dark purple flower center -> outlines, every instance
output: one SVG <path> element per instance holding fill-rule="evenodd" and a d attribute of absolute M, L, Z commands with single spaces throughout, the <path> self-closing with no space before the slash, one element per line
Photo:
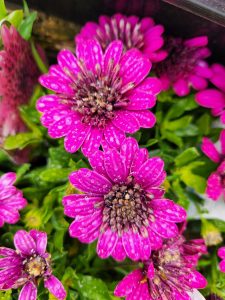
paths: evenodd
<path fill-rule="evenodd" d="M 24 269 L 25 273 L 27 273 L 29 277 L 30 277 L 34 278 L 43 276 L 46 271 L 47 271 L 48 265 L 48 264 L 44 258 L 38 255 L 34 255 L 29 258 L 28 258 L 23 261 Z"/>
<path fill-rule="evenodd" d="M 121 40 L 123 43 L 125 50 L 130 50 L 128 49 L 134 48 L 141 49 L 144 45 L 144 35 L 141 29 L 140 23 L 138 23 L 134 26 L 129 22 L 125 21 L 122 17 L 118 23 L 115 18 L 111 18 L 110 22 L 106 23 L 105 23 L 104 27 L 99 27 L 96 32 L 96 36 L 98 40 L 103 48 L 104 49 L 108 48 L 107 47 L 112 41 L 117 40 Z"/>
<path fill-rule="evenodd" d="M 128 179 L 126 183 L 119 185 L 120 184 L 115 184 L 107 195 L 104 196 L 105 206 L 103 213 L 103 224 L 101 230 L 103 231 L 110 227 L 112 231 L 117 232 L 121 236 L 123 231 L 127 231 L 131 228 L 135 234 L 138 232 L 144 236 L 149 235 L 145 227 L 149 226 L 149 219 L 153 219 L 152 211 L 148 204 L 151 199 L 151 195 L 146 194 L 139 184 L 135 183 L 134 182 L 132 177 L 128 177 Z"/>
<path fill-rule="evenodd" d="M 125 94 L 125 93 L 134 86 L 130 84 L 122 87 L 122 80 L 119 74 L 119 65 L 114 65 L 114 61 L 112 60 L 108 64 L 107 74 L 103 73 L 100 65 L 96 65 L 96 71 L 95 73 L 89 70 L 85 67 L 84 63 L 80 61 L 79 63 L 81 71 L 75 79 L 66 68 L 65 72 L 70 76 L 73 81 L 71 86 L 74 90 L 74 96 L 65 98 L 62 94 L 62 103 L 71 105 L 72 109 L 78 112 L 83 116 L 82 121 L 83 123 L 104 128 L 107 121 L 114 118 L 115 114 L 115 110 L 121 109 L 123 107 L 127 106 L 129 101 Z"/>
<path fill-rule="evenodd" d="M 165 40 L 165 49 L 168 53 L 167 58 L 161 62 L 155 65 L 155 69 L 156 75 L 160 77 L 166 75 L 172 83 L 176 82 L 179 78 L 187 79 L 194 71 L 197 62 L 199 58 L 199 47 L 189 47 L 185 45 L 183 40 L 179 38 L 173 38 L 171 37 Z"/>

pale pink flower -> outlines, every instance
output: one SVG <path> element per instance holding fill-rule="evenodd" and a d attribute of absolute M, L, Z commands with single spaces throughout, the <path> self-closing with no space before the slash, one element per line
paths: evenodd
<path fill-rule="evenodd" d="M 225 273 L 225 247 L 223 246 L 224 247 L 220 247 L 218 250 L 218 256 L 223 260 L 219 263 L 219 267 L 221 272 Z"/>
<path fill-rule="evenodd" d="M 29 232 L 22 230 L 16 232 L 14 239 L 14 243 L 16 250 L 10 249 L 11 248 L 0 247 L 0 256 L 4 257 L 0 259 L 0 290 L 16 289 L 23 286 L 19 296 L 19 300 L 37 300 L 37 286 L 40 279 L 44 279 L 44 286 L 59 300 L 64 300 L 66 297 L 66 292 L 61 282 L 52 274 L 51 263 L 51 258 L 50 254 L 46 252 L 47 240 L 47 234 L 36 230 L 32 230 Z"/>
<path fill-rule="evenodd" d="M 5 174 L 0 177 L 0 227 L 2 227 L 5 223 L 14 224 L 19 221 L 20 217 L 20 216 L 18 211 L 22 209 L 27 205 L 27 201 L 23 197 L 23 193 L 14 186 L 13 185 L 16 180 L 16 174 L 11 172 Z"/>
<path fill-rule="evenodd" d="M 132 272 L 125 277 L 117 286 L 114 292 L 116 296 L 131 300 L 151 300 L 155 299 L 160 300 L 164 299 L 167 300 L 191 300 L 191 297 L 187 294 L 197 289 L 205 288 L 207 284 L 206 280 L 196 269 L 196 264 L 200 255 L 206 251 L 203 240 L 193 240 L 189 242 L 185 241 L 184 237 L 180 236 L 179 237 L 165 241 L 161 249 L 153 251 L 149 260 L 143 262 L 143 267 Z"/>
<path fill-rule="evenodd" d="M 204 154 L 209 157 L 212 161 L 216 163 L 218 166 L 215 172 L 211 173 L 207 181 L 207 184 L 206 193 L 208 197 L 214 200 L 218 200 L 218 198 L 222 195 L 224 195 L 225 181 L 225 130 L 222 130 L 219 139 L 221 147 L 221 151 L 219 152 L 211 140 L 205 137 L 203 139 L 201 148 Z"/>
<path fill-rule="evenodd" d="M 207 89 L 203 91 L 198 92 L 196 95 L 196 99 L 197 103 L 204 107 L 210 108 L 213 116 L 220 116 L 220 119 L 223 124 L 225 124 L 225 67 L 219 64 L 213 64 L 211 67 L 212 75 L 210 79 L 211 83 L 218 89 L 212 88 Z"/>
<path fill-rule="evenodd" d="M 92 39 L 78 44 L 76 50 L 76 56 L 68 50 L 62 50 L 58 56 L 58 64 L 51 67 L 48 74 L 40 76 L 40 83 L 44 86 L 56 92 L 56 94 L 43 96 L 37 103 L 37 109 L 43 113 L 41 120 L 42 124 L 48 128 L 49 135 L 54 138 L 59 138 L 65 136 L 64 144 L 65 148 L 68 152 L 75 152 L 81 147 L 84 154 L 88 156 L 98 150 L 100 145 L 104 140 L 112 146 L 119 147 L 125 137 L 125 133 L 134 133 L 141 127 L 148 128 L 154 126 L 156 120 L 154 115 L 148 109 L 154 106 L 156 102 L 156 96 L 160 91 L 161 85 L 159 80 L 155 78 L 146 78 L 151 68 L 151 62 L 136 49 L 132 49 L 123 54 L 123 45 L 121 41 L 114 41 L 107 48 L 104 54 L 98 41 Z"/>
<path fill-rule="evenodd" d="M 157 62 L 163 60 L 167 56 L 167 52 L 161 49 L 164 43 L 164 40 L 162 36 L 164 29 L 162 25 L 155 25 L 153 18 L 146 17 L 140 20 L 137 16 L 126 16 L 118 13 L 111 17 L 103 15 L 99 17 L 99 23 L 89 22 L 82 28 L 80 33 L 76 37 L 76 42 L 78 43 L 83 41 L 87 39 L 94 38 L 99 41 L 103 49 L 106 49 L 111 42 L 117 40 L 121 40 L 124 46 L 124 50 L 128 50 L 134 48 L 138 49 L 145 55 L 153 62 Z"/>
<path fill-rule="evenodd" d="M 171 200 L 163 198 L 164 191 L 161 186 L 165 178 L 164 163 L 159 157 L 148 158 L 148 153 L 146 149 L 139 149 L 137 141 L 132 138 L 127 138 L 122 144 L 119 152 L 116 148 L 112 148 L 104 152 L 97 151 L 89 160 L 93 170 L 83 168 L 72 173 L 69 178 L 72 185 L 85 194 L 73 194 L 64 197 L 63 202 L 65 209 L 65 214 L 70 217 L 75 219 L 69 229 L 70 236 L 78 238 L 81 242 L 90 243 L 98 238 L 97 251 L 98 255 L 102 258 L 112 257 L 119 261 L 128 257 L 134 261 L 148 259 L 152 249 L 157 249 L 161 247 L 163 239 L 174 237 L 178 234 L 177 222 L 183 222 L 186 218 L 186 213 L 184 209 Z"/>
<path fill-rule="evenodd" d="M 190 88 L 192 87 L 196 90 L 202 90 L 206 88 L 208 83 L 207 79 L 211 77 L 212 73 L 210 68 L 205 60 L 210 54 L 210 50 L 206 47 L 208 43 L 208 38 L 205 36 L 201 36 L 190 39 L 184 40 L 180 38 L 176 38 L 170 37 L 166 40 L 165 44 L 165 48 L 168 53 L 167 58 L 161 62 L 155 65 L 155 71 L 157 75 L 161 80 L 162 84 L 164 90 L 168 90 L 171 86 L 175 93 L 179 96 L 184 96 L 190 94 Z"/>

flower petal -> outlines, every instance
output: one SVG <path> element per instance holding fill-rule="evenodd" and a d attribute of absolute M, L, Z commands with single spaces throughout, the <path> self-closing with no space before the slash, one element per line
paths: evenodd
<path fill-rule="evenodd" d="M 225 155 L 225 130 L 223 129 L 220 134 L 219 141 L 220 141 L 222 154 Z"/>
<path fill-rule="evenodd" d="M 5 205 L 1 205 L 0 207 L 0 211 L 3 219 L 4 219 L 4 221 L 10 224 L 14 224 L 19 221 L 20 216 L 17 210 L 14 209 L 16 208 L 11 209 L 13 208 L 9 206 L 9 207 Z"/>
<path fill-rule="evenodd" d="M 207 285 L 207 281 L 203 275 L 196 271 L 193 271 L 189 273 L 187 277 L 189 282 L 190 282 L 190 287 L 193 288 L 201 289 L 206 287 Z"/>
<path fill-rule="evenodd" d="M 196 93 L 195 99 L 198 104 L 204 107 L 211 108 L 219 108 L 221 109 L 225 107 L 225 95 L 221 92 L 215 89 L 209 89 L 198 92 L 197 95 Z"/>
<path fill-rule="evenodd" d="M 133 114 L 136 118 L 138 122 L 140 127 L 145 128 L 151 128 L 155 125 L 156 121 L 156 117 L 155 116 L 151 111 L 147 110 L 141 110 L 139 111 L 132 111 L 132 116 Z"/>
<path fill-rule="evenodd" d="M 32 281 L 30 281 L 26 283 L 22 289 L 19 295 L 19 296 L 18 300 L 36 300 L 37 298 L 37 288 Z"/>
<path fill-rule="evenodd" d="M 44 280 L 44 284 L 45 288 L 47 288 L 50 292 L 52 294 L 59 300 L 64 300 L 66 297 L 66 292 L 61 282 L 55 276 L 51 275 L 51 276 Z"/>
<path fill-rule="evenodd" d="M 49 136 L 53 138 L 60 138 L 68 134 L 68 133 L 74 125 L 80 122 L 78 114 L 75 114 L 77 113 L 70 111 L 72 112 L 68 112 L 66 116 L 57 121 L 52 124 L 50 124 L 48 132 Z"/>
<path fill-rule="evenodd" d="M 69 72 L 72 75 L 78 76 L 77 75 L 80 71 L 80 69 L 78 65 L 77 60 L 76 58 L 72 52 L 66 49 L 64 49 L 60 51 L 57 57 L 57 58 L 59 65 L 66 74 Z M 68 77 L 70 77 L 69 75 Z"/>
<path fill-rule="evenodd" d="M 21 253 L 26 255 L 30 255 L 36 252 L 36 244 L 34 240 L 30 235 L 29 233 L 24 230 L 18 230 L 14 236 L 14 244 L 17 250 L 19 250 Z"/>
<path fill-rule="evenodd" d="M 225 245 L 224 247 L 220 247 L 218 251 L 218 256 L 223 259 L 225 259 Z"/>
<path fill-rule="evenodd" d="M 101 151 L 96 151 L 95 154 L 89 157 L 89 162 L 94 171 L 95 171 L 100 174 L 107 178 L 108 178 L 108 176 L 105 169 L 104 162 L 104 153 Z"/>
<path fill-rule="evenodd" d="M 5 174 L 0 177 L 0 184 L 6 186 L 13 185 L 13 184 L 16 180 L 16 173 L 12 172 L 9 172 Z"/>
<path fill-rule="evenodd" d="M 46 252 L 47 242 L 47 236 L 46 232 L 41 232 L 37 230 L 31 230 L 30 233 L 30 235 L 34 240 L 36 244 L 36 250 L 38 254 L 42 255 Z"/>
<path fill-rule="evenodd" d="M 215 146 L 211 140 L 205 137 L 204 137 L 202 141 L 201 149 L 203 153 L 207 156 L 213 161 L 217 163 L 220 161 L 220 155 L 218 151 Z"/>
<path fill-rule="evenodd" d="M 105 139 L 110 146 L 118 148 L 121 144 L 125 138 L 125 136 L 124 132 L 119 129 L 112 124 L 114 123 L 108 123 L 104 131 L 104 135 Z"/>
<path fill-rule="evenodd" d="M 159 219 L 155 219 L 155 221 L 154 222 L 150 222 L 150 229 L 154 231 L 155 233 L 164 238 L 170 238 L 174 237 L 178 235 L 178 229 L 176 224 L 174 223 L 163 221 Z"/>
<path fill-rule="evenodd" d="M 116 246 L 118 238 L 118 234 L 116 232 L 112 232 L 110 228 L 109 228 L 99 236 L 97 247 L 97 252 L 100 258 L 104 259 L 110 256 Z"/>
<path fill-rule="evenodd" d="M 136 174 L 142 165 L 148 158 L 148 152 L 146 148 L 141 148 L 143 149 L 139 149 L 136 153 L 134 157 L 131 165 L 131 169 L 132 173 Z"/>
<path fill-rule="evenodd" d="M 143 277 L 141 270 L 137 269 L 139 270 L 135 270 L 126 276 L 116 287 L 115 292 L 114 290 L 114 295 L 118 297 L 123 297 L 129 295 L 132 291 L 138 287 Z"/>
<path fill-rule="evenodd" d="M 121 41 L 117 40 L 110 43 L 105 52 L 104 57 L 104 71 L 107 76 L 107 72 L 108 70 L 109 72 L 111 63 L 113 63 L 113 66 L 115 66 L 119 63 L 123 50 L 123 44 Z"/>
<path fill-rule="evenodd" d="M 57 93 L 67 94 L 70 95 L 74 95 L 74 91 L 73 90 L 70 86 L 69 82 L 61 78 L 56 77 L 51 75 L 43 75 L 39 77 L 39 81 L 41 85 Z"/>
<path fill-rule="evenodd" d="M 121 146 L 120 154 L 124 157 L 126 166 L 128 170 L 130 170 L 132 162 L 136 153 L 139 149 L 137 141 L 133 138 L 129 137 L 124 140 Z"/>
<path fill-rule="evenodd" d="M 221 182 L 220 175 L 215 172 L 211 174 L 208 179 L 207 182 L 206 192 L 207 196 L 215 201 L 218 200 L 219 196 L 222 194 L 223 190 L 223 188 Z"/>
<path fill-rule="evenodd" d="M 115 260 L 119 261 L 123 261 L 126 257 L 126 253 L 123 246 L 122 241 L 122 240 L 123 239 L 119 238 L 116 244 L 116 246 L 112 252 L 111 255 Z"/>
<path fill-rule="evenodd" d="M 186 220 L 187 214 L 185 210 L 180 206 L 176 204 L 171 200 L 167 199 L 153 199 L 150 203 L 150 205 L 154 212 L 152 213 L 157 217 L 158 217 L 163 220 L 165 220 L 169 222 L 181 222 Z"/>
<path fill-rule="evenodd" d="M 86 138 L 82 146 L 82 151 L 85 156 L 88 157 L 93 154 L 99 149 L 102 138 L 103 132 L 97 128 L 91 128 L 91 129 L 88 136 Z"/>
<path fill-rule="evenodd" d="M 179 79 L 178 81 L 173 84 L 173 89 L 176 94 L 181 97 L 188 95 L 190 91 L 190 89 L 187 81 L 183 79 Z"/>
<path fill-rule="evenodd" d="M 104 161 L 104 163 L 105 169 L 110 179 L 115 183 L 123 183 L 126 179 L 128 175 L 127 172 L 126 166 L 121 156 L 115 148 L 114 148 L 110 151 L 105 152 Z"/>
<path fill-rule="evenodd" d="M 37 110 L 41 112 L 45 112 L 55 108 L 56 107 L 63 107 L 66 105 L 60 104 L 60 100 L 57 95 L 51 94 L 52 95 L 48 95 L 42 96 L 42 97 L 38 99 L 36 106 Z"/>
<path fill-rule="evenodd" d="M 154 231 L 153 232 L 149 226 L 148 230 L 149 234 L 149 239 L 152 250 L 157 250 L 161 249 L 163 242 L 162 238 L 156 233 Z"/>
<path fill-rule="evenodd" d="M 139 123 L 136 117 L 131 113 L 127 111 L 118 111 L 112 121 L 113 125 L 122 131 L 125 132 L 129 133 L 133 133 L 137 131 L 140 127 Z"/>

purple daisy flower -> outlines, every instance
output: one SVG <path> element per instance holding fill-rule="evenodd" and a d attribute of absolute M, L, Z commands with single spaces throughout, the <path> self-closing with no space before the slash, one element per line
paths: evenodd
<path fill-rule="evenodd" d="M 16 250 L 10 249 L 11 248 L 0 247 L 0 256 L 4 256 L 0 260 L 0 290 L 16 289 L 23 286 L 19 296 L 19 300 L 37 300 L 37 285 L 42 277 L 44 280 L 44 286 L 59 300 L 64 300 L 66 296 L 66 292 L 61 282 L 56 277 L 52 275 L 51 262 L 51 258 L 50 254 L 46 252 L 47 240 L 47 234 L 36 230 L 32 230 L 29 232 L 22 230 L 18 230 L 14 237 L 14 243 Z"/>
<path fill-rule="evenodd" d="M 210 55 L 210 50 L 206 47 L 208 43 L 208 38 L 205 36 L 200 36 L 191 39 L 185 40 L 178 38 L 169 37 L 166 41 L 165 46 L 166 51 L 167 50 L 168 54 L 167 58 L 163 61 L 155 65 L 155 71 L 158 76 L 161 80 L 164 90 L 168 90 L 172 86 L 175 93 L 179 96 L 184 96 L 190 93 L 190 87 L 192 87 L 196 90 L 202 90 L 206 88 L 208 83 L 206 79 L 211 78 L 212 72 L 208 65 L 204 59 Z"/>
<path fill-rule="evenodd" d="M 19 221 L 20 216 L 18 210 L 24 209 L 23 208 L 27 205 L 27 201 L 23 197 L 22 192 L 15 187 L 13 185 L 16 180 L 16 174 L 11 172 L 5 174 L 0 177 L 0 227 L 2 227 L 3 226 L 5 222 L 10 224 L 14 224 Z"/>
<path fill-rule="evenodd" d="M 93 170 L 83 168 L 72 173 L 69 178 L 72 185 L 85 194 L 70 194 L 63 198 L 63 204 L 65 208 L 65 214 L 70 217 L 75 218 L 69 229 L 70 236 L 78 238 L 81 242 L 90 243 L 98 238 L 97 253 L 102 259 L 111 256 L 119 261 L 125 260 L 126 256 L 135 261 L 148 259 L 152 249 L 157 249 L 161 247 L 163 238 L 172 238 L 178 234 L 178 229 L 175 223 L 184 221 L 186 218 L 186 213 L 184 209 L 169 199 L 163 199 L 164 190 L 160 187 L 165 178 L 164 163 L 160 158 L 156 157 L 149 159 L 147 149 L 138 149 L 138 144 L 136 140 L 132 138 L 127 138 L 122 144 L 119 152 L 115 147 L 106 152 L 97 151 L 89 160 Z"/>
<path fill-rule="evenodd" d="M 160 50 L 164 43 L 162 35 L 164 31 L 164 27 L 161 25 L 155 25 L 154 20 L 151 18 L 147 17 L 140 20 L 137 16 L 127 16 L 120 14 L 116 14 L 111 17 L 103 15 L 99 17 L 99 23 L 92 22 L 88 22 L 81 30 L 80 34 L 76 35 L 76 43 L 82 42 L 83 40 L 90 39 L 94 38 L 99 41 L 103 49 L 106 49 L 111 42 L 116 40 L 120 40 L 123 42 L 124 50 L 128 50 L 134 48 L 139 50 L 150 59 L 151 62 L 157 62 L 163 60 L 167 56 L 167 52 L 164 50 Z"/>
<path fill-rule="evenodd" d="M 193 240 L 187 243 L 181 235 L 179 237 L 165 241 L 161 249 L 152 252 L 151 258 L 143 263 L 143 268 L 135 270 L 126 276 L 117 286 L 114 293 L 119 297 L 124 297 L 128 300 L 148 300 L 159 299 L 182 300 L 192 300 L 188 293 L 190 293 L 197 289 L 205 288 L 207 284 L 206 280 L 200 273 L 196 271 L 196 264 L 200 255 L 206 252 L 203 240 Z"/>
<path fill-rule="evenodd" d="M 48 74 L 40 77 L 40 83 L 44 86 L 56 92 L 56 95 L 47 95 L 38 100 L 37 109 L 44 114 L 41 117 L 42 124 L 48 128 L 49 135 L 54 138 L 59 138 L 65 136 L 65 149 L 69 152 L 75 152 L 82 146 L 83 153 L 87 156 L 99 149 L 100 144 L 104 140 L 112 146 L 118 147 L 125 138 L 125 132 L 130 133 L 134 133 L 141 127 L 148 128 L 154 126 L 155 122 L 155 116 L 148 109 L 154 106 L 156 101 L 156 95 L 160 92 L 161 84 L 159 80 L 155 78 L 145 78 L 148 74 L 151 68 L 151 64 L 148 59 L 135 49 L 130 50 L 123 54 L 123 45 L 121 41 L 114 41 L 107 48 L 104 55 L 98 41 L 94 40 L 88 40 L 78 44 L 76 51 L 76 58 L 69 50 L 62 50 L 58 56 L 58 65 L 52 66 Z"/>
<path fill-rule="evenodd" d="M 225 247 L 223 246 L 224 247 L 220 247 L 218 251 L 218 255 L 222 260 L 219 264 L 220 271 L 224 273 L 225 273 Z"/>

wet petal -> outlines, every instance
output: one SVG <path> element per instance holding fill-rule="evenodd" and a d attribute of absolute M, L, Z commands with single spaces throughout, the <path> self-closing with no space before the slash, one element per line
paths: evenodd
<path fill-rule="evenodd" d="M 215 172 L 209 176 L 209 177 L 207 181 L 206 193 L 208 197 L 216 201 L 222 193 L 223 192 L 223 188 L 221 182 L 220 175 Z"/>
<path fill-rule="evenodd" d="M 211 140 L 205 137 L 204 137 L 202 141 L 201 149 L 206 156 L 207 156 L 213 161 L 217 163 L 220 161 L 220 155 L 218 151 L 215 146 Z"/>
<path fill-rule="evenodd" d="M 130 138 L 125 139 L 121 146 L 120 154 L 121 152 L 121 154 L 124 158 L 125 163 L 127 167 L 128 171 L 130 170 L 132 162 L 136 153 L 139 149 L 137 141 L 133 138 L 129 137 Z"/>
<path fill-rule="evenodd" d="M 119 183 L 123 183 L 126 179 L 128 174 L 127 173 L 126 165 L 125 165 L 124 161 L 121 156 L 115 148 L 112 149 L 112 150 L 105 153 L 104 159 L 104 163 L 105 169 L 109 177 L 112 181 L 112 182 Z"/>
<path fill-rule="evenodd" d="M 89 157 L 89 162 L 94 171 L 95 171 L 100 174 L 107 178 L 108 178 L 108 176 L 105 169 L 104 162 L 104 153 L 101 151 L 96 151 L 95 154 Z"/>
<path fill-rule="evenodd" d="M 112 232 L 110 228 L 109 228 L 99 236 L 97 247 L 97 252 L 100 258 L 104 259 L 110 256 L 116 246 L 118 238 L 118 234 L 116 232 Z"/>
<path fill-rule="evenodd" d="M 156 117 L 155 116 L 151 111 L 145 110 L 139 111 L 132 111 L 132 116 L 133 114 L 136 118 L 138 122 L 140 127 L 145 128 L 151 128 L 155 125 L 156 121 Z"/>
<path fill-rule="evenodd" d="M 115 296 L 119 297 L 123 297 L 129 295 L 132 291 L 138 287 L 140 283 L 139 283 L 140 281 L 143 277 L 141 270 L 137 269 L 139 270 L 136 270 L 127 275 L 117 286 L 114 292 Z"/>
<path fill-rule="evenodd" d="M 171 200 L 165 199 L 153 199 L 150 204 L 154 212 L 154 215 L 159 218 L 165 220 L 169 222 L 181 222 L 186 220 L 187 215 L 185 209 L 184 209 L 180 206 L 176 204 Z"/>
<path fill-rule="evenodd" d="M 14 244 L 17 250 L 19 250 L 22 254 L 29 255 L 30 255 L 36 252 L 36 244 L 34 240 L 30 235 L 29 233 L 24 230 L 20 230 L 18 231 L 17 231 L 14 237 Z"/>
<path fill-rule="evenodd" d="M 190 283 L 190 287 L 193 288 L 201 289 L 206 287 L 207 285 L 207 281 L 203 275 L 196 271 L 192 271 L 187 277 Z"/>
<path fill-rule="evenodd" d="M 139 149 L 136 153 L 134 157 L 131 165 L 131 169 L 132 173 L 136 174 L 142 165 L 143 164 L 145 163 L 148 158 L 148 152 L 146 148 L 142 148 L 144 149 Z"/>
<path fill-rule="evenodd" d="M 88 157 L 91 155 L 92 155 L 99 149 L 102 138 L 103 132 L 97 128 L 92 128 L 85 140 L 82 146 L 82 151 L 85 156 Z"/>
<path fill-rule="evenodd" d="M 42 255 L 46 252 L 47 242 L 47 236 L 46 232 L 41 232 L 37 230 L 31 230 L 30 233 L 30 235 L 34 240 L 36 244 L 36 249 L 38 254 Z"/>
<path fill-rule="evenodd" d="M 51 294 L 52 294 L 59 300 L 64 300 L 66 297 L 66 292 L 61 282 L 55 276 L 51 275 L 50 277 L 44 280 L 44 284 L 45 288 L 47 288 Z"/>
<path fill-rule="evenodd" d="M 110 146 L 118 148 L 121 144 L 125 138 L 125 133 L 116 127 L 111 123 L 108 123 L 104 131 L 104 135 L 105 139 Z"/>
<path fill-rule="evenodd" d="M 53 95 L 46 95 L 39 98 L 37 102 L 36 107 L 38 111 L 43 112 L 49 111 L 49 109 L 54 109 L 56 107 L 63 107 L 66 105 L 60 104 L 60 100 L 57 95 L 51 94 Z"/>
<path fill-rule="evenodd" d="M 37 288 L 32 281 L 30 281 L 26 283 L 22 289 L 19 295 L 19 296 L 18 300 L 36 300 L 37 298 Z"/>
<path fill-rule="evenodd" d="M 153 222 L 150 222 L 150 227 L 155 233 L 164 238 L 170 238 L 174 237 L 178 235 L 178 229 L 176 224 L 169 222 L 163 221 L 159 219 L 157 219 Z"/>
<path fill-rule="evenodd" d="M 118 111 L 112 121 L 113 125 L 122 131 L 124 132 L 133 133 L 137 131 L 140 127 L 139 123 L 136 117 L 131 113 L 127 111 Z"/>
<path fill-rule="evenodd" d="M 119 41 L 114 41 L 111 43 L 110 43 L 105 52 L 104 59 L 104 69 L 106 75 L 109 68 L 111 63 L 113 63 L 114 66 L 119 63 L 123 50 L 123 46 L 122 42 L 118 40 Z"/>
<path fill-rule="evenodd" d="M 80 68 L 78 66 L 77 60 L 72 52 L 68 50 L 64 49 L 60 51 L 57 57 L 57 58 L 59 65 L 66 74 L 67 74 L 68 70 L 72 75 L 78 76 L 76 75 L 80 72 Z M 69 75 L 68 77 L 70 77 Z"/>
<path fill-rule="evenodd" d="M 12 185 L 16 180 L 16 173 L 10 172 L 9 172 L 5 174 L 0 177 L 0 184 L 6 186 Z"/>
<path fill-rule="evenodd" d="M 115 260 L 119 261 L 123 261 L 126 257 L 126 253 L 123 246 L 122 241 L 122 240 L 120 237 L 117 242 L 116 246 L 112 252 L 111 255 Z"/>
<path fill-rule="evenodd" d="M 80 118 L 79 115 L 74 112 L 70 111 L 72 112 L 68 112 L 66 116 L 55 122 L 49 126 L 49 128 L 48 133 L 50 137 L 55 138 L 59 138 L 64 136 L 68 134 L 68 133 L 74 125 L 80 122 Z"/>
<path fill-rule="evenodd" d="M 73 89 L 71 88 L 69 82 L 61 78 L 58 78 L 54 76 L 50 75 L 43 75 L 39 77 L 39 81 L 41 85 L 57 93 L 67 94 L 69 95 L 73 95 L 74 93 Z"/>

